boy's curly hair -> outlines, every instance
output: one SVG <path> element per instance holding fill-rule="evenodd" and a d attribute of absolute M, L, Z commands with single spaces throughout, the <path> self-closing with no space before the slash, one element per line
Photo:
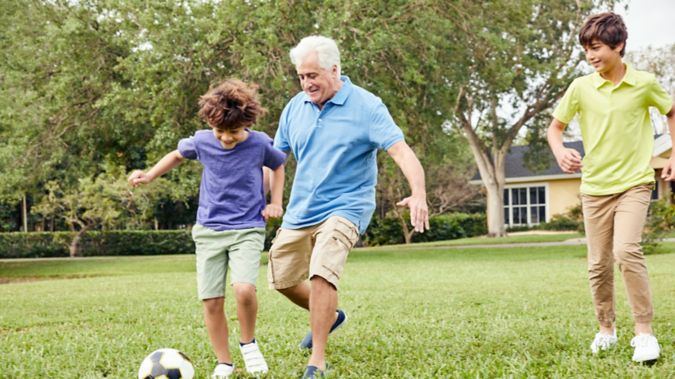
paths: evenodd
<path fill-rule="evenodd" d="M 257 86 L 251 85 L 237 79 L 228 79 L 208 91 L 205 95 L 201 96 L 198 103 L 200 108 L 198 114 L 210 127 L 219 129 L 228 130 L 251 126 L 256 122 L 257 118 L 265 113 L 266 109 L 262 107 L 258 99 L 257 90 Z"/>
<path fill-rule="evenodd" d="M 613 49 L 621 43 L 625 43 L 620 53 L 623 58 L 625 51 L 625 45 L 628 35 L 626 26 L 623 21 L 622 17 L 612 12 L 606 12 L 593 15 L 588 18 L 582 27 L 579 33 L 579 41 L 582 46 L 586 47 L 591 45 L 594 40 L 598 40 L 607 45 Z"/>

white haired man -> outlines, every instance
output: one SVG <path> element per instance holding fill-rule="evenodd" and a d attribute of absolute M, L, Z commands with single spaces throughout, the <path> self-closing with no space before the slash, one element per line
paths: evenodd
<path fill-rule="evenodd" d="M 346 322 L 346 314 L 337 308 L 337 288 L 350 250 L 367 227 L 375 208 L 375 188 L 377 177 L 376 153 L 378 149 L 386 150 L 403 172 L 410 185 L 413 194 L 397 204 L 409 207 L 412 224 L 417 232 L 423 232 L 429 228 L 424 171 L 417 157 L 404 140 L 403 134 L 394 122 L 381 99 L 352 83 L 348 77 L 340 75 L 340 55 L 336 43 L 331 39 L 319 35 L 303 38 L 290 52 L 291 61 L 295 66 L 303 91 L 296 95 L 283 110 L 275 140 L 275 147 L 294 154 L 297 166 L 287 211 L 269 254 L 268 279 L 271 287 L 279 291 L 297 305 L 309 310 L 311 331 L 301 343 L 301 347 L 313 350 L 302 378 L 322 378 L 326 369 L 325 352 L 328 334 Z"/>

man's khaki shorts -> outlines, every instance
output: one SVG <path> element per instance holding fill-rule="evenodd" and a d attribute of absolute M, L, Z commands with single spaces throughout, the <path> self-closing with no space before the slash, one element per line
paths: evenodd
<path fill-rule="evenodd" d="M 359 234 L 355 225 L 345 218 L 338 216 L 331 216 L 322 223 L 301 229 L 279 229 L 269 253 L 268 272 L 268 280 L 270 288 L 281 289 L 292 287 L 301 283 L 309 277 L 320 276 L 337 288 L 350 250 L 359 238 Z"/>

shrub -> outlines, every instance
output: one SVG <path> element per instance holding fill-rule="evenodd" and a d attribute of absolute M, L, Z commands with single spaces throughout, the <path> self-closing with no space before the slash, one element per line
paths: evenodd
<path fill-rule="evenodd" d="M 424 242 L 455 239 L 482 235 L 487 232 L 486 220 L 486 216 L 482 214 L 451 213 L 449 214 L 437 215 L 430 217 L 430 230 L 423 233 L 415 233 L 412 238 L 413 242 Z M 362 238 L 364 244 L 371 246 L 404 243 L 403 231 L 399 223 L 398 219 L 391 217 L 381 218 L 375 217 L 371 222 L 366 233 Z"/>
<path fill-rule="evenodd" d="M 664 199 L 652 202 L 650 208 L 643 236 L 642 248 L 645 254 L 652 254 L 665 252 L 663 247 L 658 242 L 669 232 L 675 230 L 675 205 L 669 203 Z"/>
<path fill-rule="evenodd" d="M 168 230 L 166 231 L 92 231 L 85 234 L 80 242 L 78 254 L 82 256 L 146 255 L 194 253 L 194 245 L 187 230 Z M 69 257 L 68 247 L 74 233 L 70 232 L 15 232 L 13 233 L 0 233 L 0 257 L 6 258 Z"/>

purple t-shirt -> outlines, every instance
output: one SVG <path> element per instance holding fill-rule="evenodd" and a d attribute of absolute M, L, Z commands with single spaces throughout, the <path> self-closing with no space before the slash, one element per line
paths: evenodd
<path fill-rule="evenodd" d="M 183 157 L 201 162 L 204 167 L 200 184 L 199 205 L 197 213 L 197 223 L 208 228 L 218 231 L 264 227 L 265 223 L 261 213 L 266 204 L 263 188 L 263 166 L 274 170 L 285 162 L 286 154 L 274 148 L 272 139 L 264 133 L 250 130 L 248 138 L 231 149 L 225 149 L 210 129 L 197 131 L 192 137 L 181 139 L 178 144 L 178 150 Z"/>

